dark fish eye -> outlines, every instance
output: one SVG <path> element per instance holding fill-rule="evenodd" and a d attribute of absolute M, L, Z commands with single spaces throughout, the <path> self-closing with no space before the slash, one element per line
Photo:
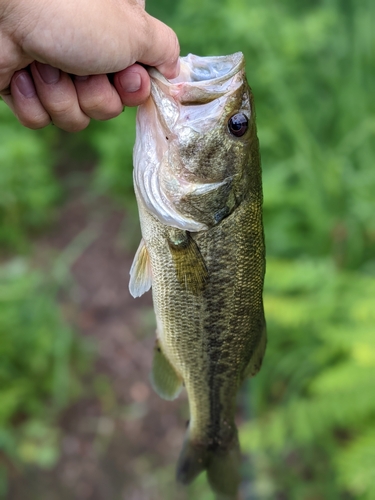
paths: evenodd
<path fill-rule="evenodd" d="M 237 113 L 230 118 L 228 122 L 228 127 L 231 134 L 237 137 L 239 137 L 243 136 L 246 132 L 248 128 L 248 118 L 242 113 Z"/>

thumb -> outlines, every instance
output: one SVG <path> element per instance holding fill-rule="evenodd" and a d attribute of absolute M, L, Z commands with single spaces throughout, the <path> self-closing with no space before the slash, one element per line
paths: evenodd
<path fill-rule="evenodd" d="M 167 78 L 173 78 L 178 76 L 179 72 L 179 59 L 180 49 L 177 37 L 173 30 L 162 22 L 143 11 L 143 23 L 136 26 L 132 25 L 133 36 L 132 38 L 135 42 L 133 50 L 136 61 L 147 65 L 155 67 Z"/>

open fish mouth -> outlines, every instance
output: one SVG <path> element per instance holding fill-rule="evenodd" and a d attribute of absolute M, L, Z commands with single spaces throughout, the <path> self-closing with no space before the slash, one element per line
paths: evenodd
<path fill-rule="evenodd" d="M 227 56 L 202 57 L 191 54 L 185 57 L 180 58 L 180 74 L 174 79 L 168 80 L 159 72 L 154 68 L 150 68 L 149 73 L 154 82 L 152 89 L 155 88 L 155 84 L 165 92 L 182 104 L 186 105 L 191 104 L 203 104 L 214 100 L 226 94 L 231 88 L 235 82 L 232 81 L 233 77 L 238 74 L 245 65 L 243 54 L 240 52 Z"/>
<path fill-rule="evenodd" d="M 238 72 L 244 65 L 244 58 L 242 52 L 238 52 L 229 56 L 201 57 L 196 55 L 190 54 L 188 56 L 181 58 L 181 67 L 179 76 L 172 80 L 171 83 L 178 83 L 183 81 L 188 82 L 199 82 L 213 80 L 218 80 L 224 78 L 229 78 Z"/>

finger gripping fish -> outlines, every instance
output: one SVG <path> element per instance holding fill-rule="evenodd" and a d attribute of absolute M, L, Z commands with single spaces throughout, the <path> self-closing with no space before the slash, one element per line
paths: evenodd
<path fill-rule="evenodd" d="M 191 54 L 181 60 L 181 73 L 176 79 L 168 81 L 154 69 L 149 70 L 151 81 L 151 97 L 139 109 L 137 117 L 137 135 L 134 153 L 134 182 L 143 237 L 131 268 L 130 291 L 135 298 L 152 288 L 157 324 L 157 338 L 151 376 L 153 387 L 164 399 L 175 399 L 184 384 L 189 398 L 190 420 L 183 448 L 177 466 L 177 478 L 187 485 L 204 469 L 214 491 L 228 498 L 234 498 L 239 484 L 240 455 L 235 420 L 236 398 L 239 387 L 246 377 L 255 375 L 260 368 L 266 344 L 266 333 L 262 296 L 265 267 L 265 256 L 262 217 L 262 191 L 259 146 L 257 138 L 253 97 L 245 76 L 245 65 L 242 52 L 223 57 L 198 57 Z"/>

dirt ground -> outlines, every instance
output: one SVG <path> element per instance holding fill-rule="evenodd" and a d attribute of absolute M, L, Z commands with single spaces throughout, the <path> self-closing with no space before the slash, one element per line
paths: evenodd
<path fill-rule="evenodd" d="M 71 280 L 68 293 L 62 295 L 62 307 L 66 316 L 78 334 L 88 339 L 96 352 L 95 369 L 87 381 L 87 391 L 63 415 L 61 421 L 61 459 L 51 471 L 31 469 L 12 480 L 9 500 L 155 500 L 203 498 L 204 485 L 201 496 L 175 485 L 174 468 L 182 443 L 188 416 L 187 400 L 184 395 L 174 402 L 163 401 L 153 392 L 148 379 L 153 352 L 155 323 L 150 292 L 138 299 L 131 298 L 128 289 L 129 271 L 140 233 L 136 222 L 106 200 L 89 200 L 84 193 L 77 193 L 66 203 L 53 229 L 38 245 L 38 255 L 50 257 L 72 253 Z"/>

